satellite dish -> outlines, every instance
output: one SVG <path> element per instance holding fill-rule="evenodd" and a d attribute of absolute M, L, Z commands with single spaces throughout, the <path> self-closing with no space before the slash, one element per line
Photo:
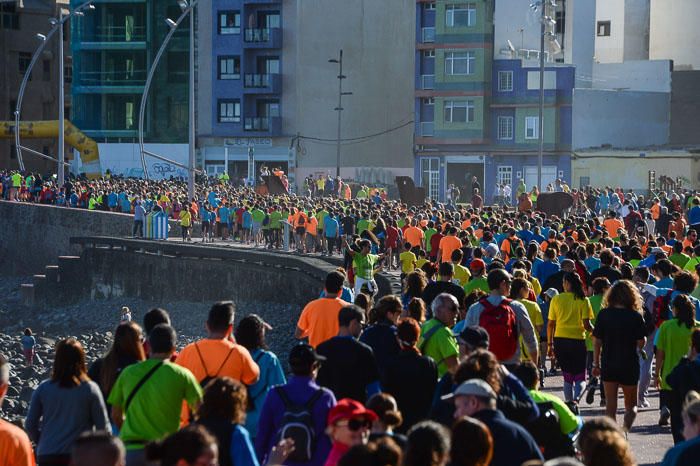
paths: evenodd
<path fill-rule="evenodd" d="M 514 52 L 515 54 L 516 50 L 511 41 L 509 40 L 507 40 L 508 48 L 513 54 Z"/>

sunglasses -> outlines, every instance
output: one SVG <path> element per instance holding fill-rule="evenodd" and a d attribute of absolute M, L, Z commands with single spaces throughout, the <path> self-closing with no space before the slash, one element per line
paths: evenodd
<path fill-rule="evenodd" d="M 365 419 L 350 419 L 348 422 L 343 424 L 339 423 L 338 422 L 337 427 L 347 427 L 351 431 L 355 432 L 363 429 L 367 429 L 372 425 L 369 421 Z"/>

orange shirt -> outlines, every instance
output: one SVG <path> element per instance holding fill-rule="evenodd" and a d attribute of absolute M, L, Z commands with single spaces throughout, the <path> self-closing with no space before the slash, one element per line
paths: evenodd
<path fill-rule="evenodd" d="M 611 238 L 616 238 L 619 236 L 617 230 L 621 228 L 624 230 L 624 225 L 622 221 L 616 218 L 608 218 L 603 221 L 603 225 L 606 229 L 608 233 Z"/>
<path fill-rule="evenodd" d="M 467 219 L 462 222 L 461 227 L 462 230 L 465 230 L 471 226 L 471 221 L 468 219 Z"/>
<path fill-rule="evenodd" d="M 249 386 L 259 380 L 259 367 L 253 360 L 246 348 L 227 339 L 202 339 L 185 347 L 179 354 L 175 362 L 191 371 L 200 383 L 205 377 L 228 376 Z"/>
<path fill-rule="evenodd" d="M 351 304 L 337 298 L 319 298 L 308 303 L 304 308 L 298 320 L 297 327 L 303 332 L 301 336 L 308 337 L 310 346 L 316 347 L 321 343 L 337 335 L 339 330 L 338 317 L 340 309 Z"/>
<path fill-rule="evenodd" d="M 440 260 L 440 262 L 451 262 L 451 256 L 453 251 L 462 247 L 462 243 L 460 239 L 455 236 L 450 235 L 442 237 L 439 243 L 439 248 L 442 253 Z"/>
<path fill-rule="evenodd" d="M 421 241 L 424 237 L 424 232 L 420 228 L 413 226 L 409 226 L 404 232 L 404 237 L 406 241 L 410 243 L 414 247 L 421 247 Z"/>
<path fill-rule="evenodd" d="M 35 459 L 30 441 L 26 433 L 21 429 L 1 419 L 0 420 L 0 464 L 4 466 L 36 466 Z"/>
<path fill-rule="evenodd" d="M 654 203 L 650 208 L 652 219 L 657 220 L 659 219 L 660 213 L 660 206 L 658 203 Z"/>
<path fill-rule="evenodd" d="M 313 236 L 317 236 L 317 231 L 318 221 L 315 216 L 311 216 L 308 220 L 305 226 L 306 226 L 306 231 Z"/>

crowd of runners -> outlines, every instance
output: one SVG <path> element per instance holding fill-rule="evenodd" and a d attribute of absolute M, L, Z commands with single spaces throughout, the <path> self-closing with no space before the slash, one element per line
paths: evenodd
<path fill-rule="evenodd" d="M 636 464 L 625 435 L 633 430 L 638 407 L 650 407 L 649 398 L 659 390 L 659 425 L 669 425 L 675 446 L 665 454 L 664 466 L 700 464 L 700 286 L 700 197 L 693 191 L 661 192 L 644 197 L 613 188 L 569 190 L 575 206 L 561 218 L 538 213 L 536 190 L 516 189 L 517 207 L 476 207 L 472 204 L 432 203 L 410 207 L 372 188 L 359 195 L 321 191 L 316 196 L 258 195 L 252 189 L 209 180 L 198 185 L 196 198 L 187 200 L 184 182 L 122 179 L 74 180 L 57 191 L 52 180 L 38 182 L 21 174 L 17 191 L 8 172 L 2 181 L 4 198 L 134 214 L 134 236 L 141 233 L 145 214 L 161 210 L 180 222 L 183 240 L 192 239 L 192 225 L 201 225 L 200 241 L 241 242 L 272 249 L 279 248 L 286 230 L 297 253 L 342 254 L 345 266 L 327 275 L 320 297 L 304 306 L 294 334 L 300 341 L 282 362 L 265 346 L 266 323 L 257 315 L 244 316 L 234 327 L 234 305 L 226 302 L 213 304 L 205 323 L 208 336 L 176 353 L 177 336 L 166 310 L 153 308 L 138 325 L 126 315 L 115 331 L 112 349 L 88 369 L 81 343 L 71 338 L 57 343 L 51 379 L 40 384 L 31 401 L 24 432 L 0 421 L 0 459 L 10 465 L 52 465 L 211 465 L 471 465 L 572 464 L 623 466 Z M 379 297 L 374 274 L 395 269 L 401 274 L 402 294 Z M 604 405 L 606 417 L 581 420 L 580 403 Z M 563 374 L 564 384 L 560 397 L 542 389 L 551 375 Z M 9 368 L 0 358 L 0 396 L 8 390 Z M 30 365 L 31 348 L 22 348 Z M 625 401 L 618 411 L 618 393 Z"/>

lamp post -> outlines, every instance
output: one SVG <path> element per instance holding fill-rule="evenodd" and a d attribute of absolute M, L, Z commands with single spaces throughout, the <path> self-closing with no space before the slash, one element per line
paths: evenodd
<path fill-rule="evenodd" d="M 15 113 L 15 145 L 20 171 L 25 169 L 21 150 L 58 162 L 57 169 L 57 181 L 59 187 L 63 186 L 65 179 L 65 136 L 65 95 L 64 88 L 65 84 L 64 67 L 63 30 L 65 22 L 75 16 L 84 16 L 84 10 L 95 10 L 91 0 L 81 4 L 64 16 L 62 8 L 59 7 L 59 18 L 50 18 L 49 21 L 52 27 L 47 34 L 38 33 L 36 36 L 41 42 L 39 46 L 35 51 L 23 78 L 18 95 Z M 20 122 L 22 102 L 28 81 L 34 66 L 49 40 L 57 31 L 59 35 L 59 108 L 58 117 L 59 121 L 58 140 L 58 159 L 22 146 L 20 138 Z"/>
<path fill-rule="evenodd" d="M 195 169 L 195 116 L 194 53 L 194 10 L 199 0 L 177 0 L 182 12 L 175 22 L 169 18 L 165 20 L 169 30 L 149 69 L 140 104 L 138 134 L 142 165 L 145 179 L 149 178 L 146 160 L 146 155 L 159 159 L 188 170 L 188 201 L 195 197 L 195 173 L 200 173 L 200 170 Z M 144 149 L 144 130 L 145 110 L 147 98 L 156 68 L 170 40 L 181 23 L 189 14 L 190 18 L 190 45 L 189 86 L 189 128 L 188 135 L 189 149 L 188 164 L 185 165 Z"/>
<path fill-rule="evenodd" d="M 343 109 L 342 104 L 342 97 L 348 95 L 352 95 L 352 92 L 343 92 L 342 88 L 343 82 L 346 77 L 343 73 L 343 50 L 340 49 L 338 59 L 328 59 L 329 63 L 337 63 L 339 66 L 339 71 L 338 78 L 339 82 L 338 101 L 338 105 L 334 110 L 338 111 L 337 132 L 336 157 L 336 177 L 340 177 L 341 155 L 341 131 L 342 113 Z"/>

